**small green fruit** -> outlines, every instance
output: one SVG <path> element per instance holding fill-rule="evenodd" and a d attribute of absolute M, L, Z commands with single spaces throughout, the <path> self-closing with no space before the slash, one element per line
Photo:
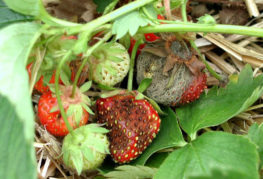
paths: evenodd
<path fill-rule="evenodd" d="M 107 138 L 105 134 L 109 131 L 104 128 L 100 127 L 96 124 L 90 124 L 76 129 L 71 133 L 67 135 L 64 139 L 62 148 L 63 158 L 64 164 L 70 168 L 75 169 L 79 175 L 84 171 L 89 170 L 93 170 L 99 167 L 102 163 L 107 154 L 109 154 L 109 143 Z"/>

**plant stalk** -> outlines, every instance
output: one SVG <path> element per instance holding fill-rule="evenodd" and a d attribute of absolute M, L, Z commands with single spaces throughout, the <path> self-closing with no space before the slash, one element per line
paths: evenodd
<path fill-rule="evenodd" d="M 74 130 L 73 129 L 70 124 L 67 118 L 66 112 L 65 112 L 60 95 L 59 85 L 59 81 L 60 73 L 64 64 L 67 60 L 72 54 L 73 53 L 72 50 L 71 50 L 66 53 L 66 54 L 62 59 L 58 65 L 57 70 L 55 76 L 55 92 L 59 108 L 63 119 L 70 133 Z"/>
<path fill-rule="evenodd" d="M 113 20 L 114 20 L 119 17 L 135 10 L 141 7 L 154 1 L 156 0 L 141 0 L 139 1 L 135 1 L 123 6 L 122 7 L 96 19 L 86 24 L 79 26 L 74 27 L 70 27 L 68 33 L 71 34 L 78 33 L 84 31 L 90 30 L 91 29 L 95 29 L 104 24 Z"/>
<path fill-rule="evenodd" d="M 136 56 L 139 45 L 143 43 L 143 41 L 144 40 L 141 39 L 137 40 L 133 48 L 131 56 L 129 71 L 128 80 L 128 85 L 127 87 L 128 91 L 132 91 L 133 78 L 133 74 L 135 61 Z"/>
<path fill-rule="evenodd" d="M 174 22 L 172 23 L 174 24 L 165 24 L 157 25 L 142 27 L 138 30 L 138 33 L 148 33 L 169 32 L 193 32 L 214 33 L 235 34 L 253 36 L 259 37 L 263 37 L 263 29 L 261 28 L 251 27 L 232 25 L 223 25 L 217 24 L 213 25 L 207 24 L 199 24 L 187 22 L 186 23 L 178 22 L 180 23 Z"/>

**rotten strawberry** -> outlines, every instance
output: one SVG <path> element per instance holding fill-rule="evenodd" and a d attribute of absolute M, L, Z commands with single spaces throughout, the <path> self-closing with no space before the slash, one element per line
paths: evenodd
<path fill-rule="evenodd" d="M 108 135 L 110 142 L 110 151 L 111 155 L 115 162 L 122 163 L 126 163 L 136 158 L 143 152 L 156 136 L 159 130 L 161 121 L 159 116 L 157 112 L 147 100 L 143 99 L 138 100 L 132 95 L 125 94 L 123 95 L 118 95 L 106 98 L 102 98 L 98 99 L 96 103 L 97 107 L 98 115 L 98 123 L 106 123 L 107 128 L 110 129 L 110 133 Z"/>
<path fill-rule="evenodd" d="M 206 83 L 207 78 L 205 73 L 200 73 L 199 75 L 195 76 L 194 77 L 194 78 L 190 84 L 190 86 L 186 89 L 182 95 L 179 103 L 183 103 L 182 104 L 191 102 L 199 98 L 200 94 L 207 88 Z"/>

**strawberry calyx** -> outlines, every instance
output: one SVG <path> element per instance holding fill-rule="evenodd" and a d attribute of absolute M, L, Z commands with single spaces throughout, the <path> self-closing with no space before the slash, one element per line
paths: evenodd
<path fill-rule="evenodd" d="M 80 175 L 84 171 L 89 170 L 93 170 L 99 167 L 102 163 L 107 154 L 109 154 L 109 143 L 107 138 L 105 134 L 109 132 L 106 128 L 101 127 L 97 124 L 89 124 L 76 129 L 71 133 L 66 136 L 63 141 L 62 149 L 63 157 L 63 161 L 66 166 L 76 171 Z"/>

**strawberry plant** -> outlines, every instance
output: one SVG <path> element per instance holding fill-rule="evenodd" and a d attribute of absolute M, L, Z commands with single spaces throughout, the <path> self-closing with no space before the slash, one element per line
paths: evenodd
<path fill-rule="evenodd" d="M 263 85 L 262 62 L 263 58 L 260 40 L 263 36 L 263 30 L 258 21 L 251 21 L 252 26 L 222 24 L 210 15 L 204 13 L 196 18 L 195 4 L 184 0 L 139 0 L 133 1 L 103 0 L 85 0 L 85 7 L 77 1 L 66 2 L 30 0 L 0 0 L 0 142 L 0 178 L 54 178 L 69 177 L 92 178 L 208 178 L 262 178 L 263 149 L 262 138 L 262 106 Z M 74 12 L 66 13 L 61 9 L 65 8 L 69 11 L 77 7 Z M 224 37 L 218 33 L 229 34 L 235 35 Z M 248 7 L 248 13 L 254 12 L 253 17 L 257 14 Z M 236 3 L 229 2 L 231 6 Z M 207 12 L 220 12 L 216 10 Z"/>

